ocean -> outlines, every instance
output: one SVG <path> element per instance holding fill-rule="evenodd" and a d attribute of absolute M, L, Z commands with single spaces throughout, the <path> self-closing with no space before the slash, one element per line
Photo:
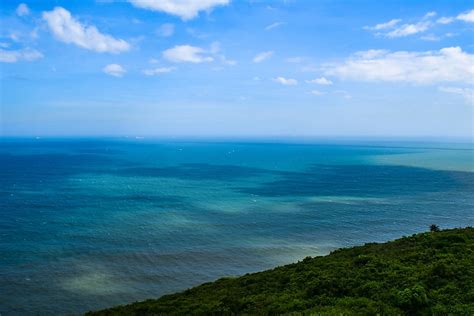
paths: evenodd
<path fill-rule="evenodd" d="M 394 141 L 276 141 L 170 140 L 123 138 L 95 139 L 32 139 L 4 138 L 0 141 L 0 315 L 58 315 L 75 314 L 161 296 L 225 276 L 235 276 L 297 261 L 307 256 L 324 255 L 337 248 L 372 242 L 380 242 L 428 230 L 430 223 L 446 228 L 474 225 L 474 149 L 472 144 Z"/>

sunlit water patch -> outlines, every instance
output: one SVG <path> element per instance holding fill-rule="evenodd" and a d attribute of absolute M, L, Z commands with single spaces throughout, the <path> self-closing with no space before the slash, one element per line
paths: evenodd
<path fill-rule="evenodd" d="M 471 144 L 438 144 L 438 147 L 434 147 L 414 148 L 414 151 L 407 153 L 401 153 L 389 155 L 374 155 L 372 158 L 372 162 L 384 165 L 399 165 L 403 166 L 427 168 L 435 170 L 461 171 L 474 172 L 474 150 Z"/>

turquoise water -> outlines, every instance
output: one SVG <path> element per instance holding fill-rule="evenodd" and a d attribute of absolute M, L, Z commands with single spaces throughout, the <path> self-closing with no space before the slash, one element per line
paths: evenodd
<path fill-rule="evenodd" d="M 295 144 L 227 142 L 195 142 L 124 139 L 48 140 L 2 139 L 0 145 L 0 314 L 7 315 L 78 313 L 158 296 L 222 277 L 257 271 L 298 260 L 305 257 L 326 254 L 332 249 L 374 241 L 383 241 L 426 230 L 432 222 L 444 228 L 474 225 L 474 152 L 471 144 L 383 143 Z"/>

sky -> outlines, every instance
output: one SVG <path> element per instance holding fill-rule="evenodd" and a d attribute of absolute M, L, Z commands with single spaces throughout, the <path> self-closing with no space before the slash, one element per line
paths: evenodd
<path fill-rule="evenodd" d="M 446 137 L 474 139 L 474 4 L 470 1 L 399 1 L 225 0 L 101 0 L 54 1 L 42 0 L 19 1 L 1 0 L 0 12 L 0 136 L 136 136 L 199 137 Z"/>

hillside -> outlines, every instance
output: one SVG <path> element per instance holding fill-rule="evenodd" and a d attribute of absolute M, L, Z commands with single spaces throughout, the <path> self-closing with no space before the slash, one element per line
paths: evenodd
<path fill-rule="evenodd" d="M 306 258 L 300 262 L 257 273 L 249 274 L 236 278 L 225 278 L 198 286 L 180 293 L 91 313 L 86 315 L 125 315 L 256 314 L 316 313 L 320 315 L 348 314 L 425 315 L 474 315 L 474 228 L 463 228 L 424 233 L 381 244 L 372 243 L 356 247 L 337 250 L 324 257 Z"/>

